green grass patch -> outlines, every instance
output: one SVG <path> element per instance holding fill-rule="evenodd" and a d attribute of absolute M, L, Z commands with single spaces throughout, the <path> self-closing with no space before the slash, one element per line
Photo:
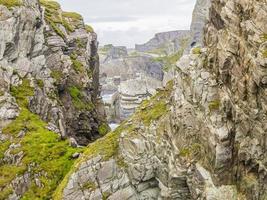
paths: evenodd
<path fill-rule="evenodd" d="M 82 16 L 79 14 L 75 12 L 62 12 L 62 16 L 66 18 L 70 18 L 76 20 L 80 20 L 78 21 L 83 20 Z"/>
<path fill-rule="evenodd" d="M 107 200 L 109 197 L 110 195 L 111 197 L 111 193 L 107 192 L 105 192 L 101 195 L 103 195 L 102 200 Z"/>
<path fill-rule="evenodd" d="M 201 48 L 199 47 L 195 47 L 197 48 L 193 48 L 192 51 L 193 54 L 197 54 L 197 55 L 201 54 Z"/>
<path fill-rule="evenodd" d="M 261 35 L 261 38 L 264 42 L 267 41 L 267 34 L 265 33 Z"/>
<path fill-rule="evenodd" d="M 164 66 L 163 69 L 163 70 L 167 72 L 176 66 L 176 62 L 181 58 L 183 54 L 183 50 L 181 50 L 176 53 L 168 56 L 160 57 L 154 59 L 155 61 L 162 62 Z"/>
<path fill-rule="evenodd" d="M 40 0 L 41 5 L 51 10 L 59 10 L 60 8 L 60 4 L 58 2 L 51 0 Z"/>
<path fill-rule="evenodd" d="M 70 55 L 70 56 L 72 63 L 73 69 L 74 69 L 76 73 L 83 73 L 85 72 L 85 68 L 81 62 L 77 59 L 77 55 L 73 54 Z"/>
<path fill-rule="evenodd" d="M 155 54 L 161 56 L 166 56 L 167 55 L 165 47 L 160 47 L 162 48 L 157 48 L 146 52 L 146 53 Z"/>
<path fill-rule="evenodd" d="M 61 140 L 57 134 L 46 129 L 47 124 L 40 119 L 38 115 L 32 113 L 27 109 L 23 108 L 19 117 L 2 130 L 6 134 L 11 134 L 15 136 L 22 130 L 26 130 L 26 135 L 20 140 L 21 146 L 17 151 L 22 150 L 24 153 L 24 157 L 22 161 L 22 165 L 18 167 L 5 165 L 0 168 L 0 177 L 5 177 L 0 180 L 0 186 L 1 188 L 1 183 L 5 185 L 14 179 L 16 175 L 22 174 L 30 164 L 35 163 L 34 167 L 32 167 L 32 172 L 42 174 L 40 179 L 44 187 L 39 188 L 33 182 L 28 190 L 25 194 L 23 199 L 50 199 L 53 192 L 61 180 L 70 169 L 74 162 L 71 158 L 72 154 L 76 152 L 80 152 L 84 149 L 76 149 L 69 146 L 68 141 Z"/>
<path fill-rule="evenodd" d="M 168 108 L 169 98 L 173 89 L 173 81 L 172 81 L 170 82 L 169 82 L 165 89 L 159 92 L 149 100 L 143 101 L 143 102 L 135 114 L 134 113 L 133 119 L 139 121 L 137 120 L 142 120 L 145 125 L 148 126 L 154 121 L 158 119 L 162 116 L 168 112 Z"/>
<path fill-rule="evenodd" d="M 210 111 L 214 111 L 219 110 L 221 104 L 220 100 L 213 100 L 215 101 L 211 101 L 209 104 L 209 109 Z"/>
<path fill-rule="evenodd" d="M 8 139 L 7 141 L 0 141 L 0 160 L 4 158 L 4 154 L 5 152 L 9 147 L 11 143 Z"/>
<path fill-rule="evenodd" d="M 56 23 L 51 20 L 47 20 L 47 21 L 50 25 L 52 28 L 57 34 L 58 35 L 62 38 L 64 39 L 65 37 L 65 35 L 57 25 Z"/>
<path fill-rule="evenodd" d="M 55 192 L 53 196 L 54 200 L 62 200 L 62 194 L 64 189 L 68 183 L 70 177 L 75 171 L 75 170 L 79 168 L 80 164 L 89 159 L 96 156 L 101 155 L 103 160 L 108 160 L 113 157 L 121 168 L 127 167 L 127 163 L 119 156 L 119 138 L 122 132 L 124 132 L 130 135 L 134 133 L 136 129 L 135 126 L 131 122 L 130 125 L 127 121 L 122 123 L 118 128 L 111 132 L 110 132 L 103 137 L 99 139 L 93 143 L 89 144 L 85 151 L 83 155 L 72 168 L 61 183 Z M 138 122 L 143 119 L 147 126 L 149 124 L 154 120 L 157 119 L 166 113 L 168 107 L 167 103 L 171 93 L 173 89 L 173 81 L 170 81 L 165 89 L 159 92 L 154 96 L 150 100 L 144 101 L 135 114 L 132 116 L 131 121 L 136 121 Z M 78 90 L 74 93 L 78 94 Z M 151 110 L 153 113 L 149 114 Z"/>
<path fill-rule="evenodd" d="M 94 32 L 94 28 L 93 30 L 92 26 L 86 24 L 85 27 L 86 31 L 89 33 L 93 33 Z"/>
<path fill-rule="evenodd" d="M 196 157 L 200 154 L 203 147 L 199 144 L 197 143 L 193 143 L 195 144 L 189 145 L 189 146 L 184 148 L 180 150 L 179 154 L 182 158 L 183 157 L 190 159 L 196 159 Z"/>
<path fill-rule="evenodd" d="M 73 12 L 61 12 L 60 9 L 60 3 L 59 5 L 56 1 L 46 0 L 42 0 L 40 1 L 42 6 L 45 7 L 45 19 L 46 21 L 57 34 L 64 39 L 66 37 L 63 31 L 59 28 L 59 24 L 63 25 L 65 28 L 67 32 L 74 32 L 76 27 L 80 24 L 79 22 L 83 20 L 82 16 L 80 14 Z M 87 31 L 86 27 L 85 28 Z"/>
<path fill-rule="evenodd" d="M 103 136 L 107 134 L 110 130 L 110 127 L 107 125 L 109 124 L 103 123 L 99 126 L 98 130 L 100 135 Z"/>
<path fill-rule="evenodd" d="M 92 110 L 94 106 L 93 106 L 92 102 L 88 101 L 86 101 L 84 96 L 80 89 L 81 88 L 75 87 L 77 86 L 73 86 L 68 88 L 69 93 L 72 98 L 72 102 L 75 108 L 79 110 L 88 110 L 88 111 Z"/>
<path fill-rule="evenodd" d="M 263 57 L 266 58 L 267 58 L 267 49 L 265 49 L 262 53 Z"/>
<path fill-rule="evenodd" d="M 12 180 L 16 178 L 17 175 L 21 175 L 25 172 L 26 168 L 26 166 L 22 166 L 8 165 L 4 165 L 0 166 L 0 188 L 2 188 L 9 184 Z"/>
<path fill-rule="evenodd" d="M 60 9 L 60 4 L 55 1 L 47 0 L 40 0 L 41 5 L 44 7 L 45 7 L 45 19 L 46 21 L 51 27 L 55 32 L 57 34 L 64 39 L 65 37 L 64 33 L 61 30 L 58 26 L 57 24 L 63 24 L 62 19 L 62 17 L 59 11 Z"/>
<path fill-rule="evenodd" d="M 18 86 L 12 86 L 10 90 L 11 94 L 11 95 L 15 97 L 19 106 L 23 107 L 27 107 L 28 105 L 28 97 L 33 96 L 34 94 L 34 90 L 30 85 L 30 81 L 27 79 L 23 79 L 22 82 L 22 84 Z"/>
<path fill-rule="evenodd" d="M 52 70 L 51 73 L 51 77 L 57 81 L 55 82 L 59 82 L 63 77 L 63 75 L 62 71 L 56 70 Z"/>
<path fill-rule="evenodd" d="M 36 82 L 38 86 L 42 89 L 44 88 L 44 84 L 43 80 L 39 79 L 37 79 Z"/>
<path fill-rule="evenodd" d="M 66 30 L 70 32 L 74 32 L 75 31 L 75 27 L 70 24 L 64 17 L 62 20 L 62 24 L 65 28 Z"/>
<path fill-rule="evenodd" d="M 20 0 L 0 0 L 0 4 L 6 6 L 7 8 L 11 8 L 17 6 L 21 6 L 22 5 L 22 1 Z"/>
<path fill-rule="evenodd" d="M 5 134 L 13 136 L 12 143 L 20 143 L 21 145 L 15 152 L 23 151 L 24 156 L 20 165 L 19 166 L 2 164 L 0 167 L 0 181 L 1 195 L 5 196 L 10 194 L 9 184 L 15 177 L 23 174 L 27 169 L 30 164 L 31 166 L 31 174 L 40 174 L 39 178 L 43 186 L 41 187 L 37 187 L 33 179 L 30 187 L 24 195 L 22 199 L 51 199 L 53 193 L 58 185 L 70 169 L 74 162 L 71 156 L 76 152 L 82 152 L 83 148 L 76 149 L 69 146 L 68 141 L 64 141 L 60 139 L 59 135 L 46 129 L 47 124 L 41 120 L 39 116 L 30 112 L 27 108 L 28 104 L 28 97 L 34 94 L 33 90 L 30 86 L 29 80 L 24 79 L 21 85 L 11 88 L 11 93 L 16 99 L 21 108 L 20 115 L 1 131 Z M 1 156 L 5 150 L 6 150 L 10 143 L 8 142 L 1 146 Z M 17 138 L 17 134 L 22 130 L 26 132 L 25 136 L 22 138 Z"/>
<path fill-rule="evenodd" d="M 131 132 L 133 129 L 134 131 L 133 126 L 128 124 L 129 123 L 123 122 L 117 129 L 94 142 L 88 145 L 83 155 L 72 168 L 69 172 L 65 177 L 55 192 L 53 196 L 53 200 L 61 200 L 63 191 L 69 180 L 69 177 L 74 173 L 76 169 L 78 169 L 80 164 L 85 161 L 95 156 L 100 155 L 102 156 L 103 160 L 109 160 L 113 156 L 116 160 L 118 155 L 119 149 L 119 139 L 120 135 L 123 131 L 127 132 Z"/>
<path fill-rule="evenodd" d="M 6 189 L 1 190 L 0 195 L 0 200 L 4 200 L 8 199 L 8 196 L 13 193 L 13 191 L 11 187 L 10 186 L 8 187 L 4 188 Z"/>

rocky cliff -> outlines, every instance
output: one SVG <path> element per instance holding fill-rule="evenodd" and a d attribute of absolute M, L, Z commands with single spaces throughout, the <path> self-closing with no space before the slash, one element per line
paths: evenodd
<path fill-rule="evenodd" d="M 65 178 L 55 194 L 55 199 L 172 199 L 179 200 L 198 199 L 219 200 L 223 199 L 232 200 L 242 199 L 253 200 L 267 200 L 267 181 L 266 98 L 266 88 L 267 46 L 266 41 L 267 25 L 267 5 L 265 0 L 223 0 L 219 1 L 213 0 L 211 4 L 209 19 L 205 29 L 204 48 L 193 49 L 189 55 L 184 55 L 177 64 L 175 80 L 148 101 L 144 101 L 136 113 L 113 132 L 88 147 L 83 157 L 77 163 L 74 169 Z"/>
<path fill-rule="evenodd" d="M 107 45 L 103 45 L 105 46 L 99 49 L 100 54 L 104 57 L 101 59 L 101 63 L 105 63 L 113 59 L 117 59 L 122 58 L 128 56 L 128 52 L 126 47 L 124 46 L 114 46 L 111 44 Z"/>
<path fill-rule="evenodd" d="M 191 48 L 198 45 L 202 46 L 203 44 L 204 27 L 208 20 L 209 16 L 209 9 L 211 5 L 211 0 L 197 0 L 194 9 L 192 16 L 192 20 L 190 28 L 190 33 L 191 37 L 190 42 L 190 46 Z"/>
<path fill-rule="evenodd" d="M 164 55 L 169 55 L 174 53 L 178 51 L 181 48 L 180 41 L 189 38 L 190 34 L 190 32 L 186 30 L 180 30 L 178 31 L 172 31 L 160 33 L 158 33 L 150 40 L 147 43 L 138 45 L 138 43 L 135 47 L 135 50 L 141 52 L 149 52 Z"/>
<path fill-rule="evenodd" d="M 62 11 L 58 2 L 42 0 L 15 0 L 11 1 L 1 0 L 0 5 L 0 139 L 0 199 L 50 199 L 54 189 L 68 170 L 83 148 L 75 149 L 77 145 L 85 145 L 104 134 L 107 128 L 99 109 L 102 105 L 99 101 L 99 64 L 97 50 L 97 38 L 91 27 L 84 24 L 82 17 L 76 13 Z M 68 140 L 60 140 L 68 138 L 73 147 L 69 147 Z"/>

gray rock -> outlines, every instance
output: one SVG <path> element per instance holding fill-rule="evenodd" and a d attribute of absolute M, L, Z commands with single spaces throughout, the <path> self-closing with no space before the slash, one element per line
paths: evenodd
<path fill-rule="evenodd" d="M 186 30 L 180 30 L 178 31 L 172 31 L 168 32 L 158 33 L 150 40 L 146 43 L 141 45 L 136 45 L 135 48 L 136 51 L 144 52 L 148 52 L 151 51 L 151 52 L 159 50 L 168 55 L 172 54 L 176 52 L 180 49 L 181 46 L 180 41 L 189 37 L 190 36 L 190 32 Z"/>

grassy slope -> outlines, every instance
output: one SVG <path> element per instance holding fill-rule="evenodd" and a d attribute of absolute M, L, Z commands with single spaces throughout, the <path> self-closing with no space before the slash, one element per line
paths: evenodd
<path fill-rule="evenodd" d="M 62 179 L 70 169 L 74 162 L 71 158 L 72 154 L 76 152 L 82 152 L 84 149 L 76 149 L 69 146 L 68 141 L 61 140 L 57 134 L 46 129 L 47 124 L 40 119 L 38 115 L 31 113 L 28 109 L 28 97 L 34 94 L 33 88 L 31 88 L 28 80 L 24 80 L 22 85 L 11 88 L 11 93 L 16 99 L 21 109 L 20 115 L 10 124 L 3 129 L 3 133 L 12 137 L 11 142 L 7 143 L 22 144 L 19 148 L 14 149 L 11 153 L 15 155 L 20 152 L 23 152 L 24 156 L 21 163 L 18 165 L 8 165 L 1 162 L 0 169 L 0 199 L 5 199 L 12 192 L 9 184 L 16 176 L 24 174 L 28 169 L 31 164 L 31 174 L 39 174 L 39 178 L 41 182 L 42 186 L 41 188 L 36 186 L 33 177 L 31 177 L 32 181 L 30 187 L 23 197 L 22 199 L 50 199 L 54 190 Z M 3 157 L 3 154 L 9 145 L 1 145 L 0 157 Z M 25 132 L 25 136 L 20 138 L 18 135 L 22 130 Z"/>
<path fill-rule="evenodd" d="M 143 101 L 139 108 L 133 116 L 129 120 L 124 122 L 114 131 L 109 133 L 104 137 L 89 145 L 86 149 L 83 155 L 76 163 L 65 177 L 57 189 L 53 196 L 55 200 L 61 200 L 63 191 L 68 182 L 70 176 L 74 173 L 76 169 L 78 169 L 80 164 L 86 160 L 90 159 L 90 158 L 98 155 L 102 156 L 104 160 L 108 160 L 112 157 L 116 159 L 119 166 L 123 166 L 125 165 L 120 158 L 118 154 L 119 149 L 119 145 L 118 141 L 121 133 L 124 132 L 129 134 L 134 133 L 135 129 L 136 129 L 135 124 L 143 123 L 145 126 L 149 126 L 153 121 L 157 120 L 161 117 L 168 112 L 169 106 L 169 100 L 173 87 L 173 82 L 171 81 L 165 89 L 159 92 L 149 100 Z"/>

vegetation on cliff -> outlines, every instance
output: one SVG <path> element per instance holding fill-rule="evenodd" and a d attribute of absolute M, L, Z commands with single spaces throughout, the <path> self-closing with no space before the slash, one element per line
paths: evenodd
<path fill-rule="evenodd" d="M 22 0 L 0 0 L 0 5 L 3 5 L 9 8 L 16 6 L 18 6 L 22 5 Z"/>
<path fill-rule="evenodd" d="M 94 157 L 98 155 L 102 156 L 102 160 L 107 160 L 112 157 L 116 159 L 118 166 L 123 167 L 127 166 L 123 159 L 119 156 L 119 139 L 122 132 L 126 134 L 134 134 L 135 131 L 140 122 L 147 126 L 149 126 L 153 121 L 157 120 L 168 112 L 169 98 L 173 88 L 173 80 L 168 85 L 149 100 L 143 101 L 136 113 L 128 120 L 122 123 L 119 127 L 102 138 L 89 145 L 84 152 L 83 155 L 72 168 L 61 183 L 57 189 L 53 196 L 55 200 L 61 200 L 63 191 L 71 175 L 78 169 L 80 164 L 90 158 Z"/>
<path fill-rule="evenodd" d="M 80 26 L 84 26 L 83 28 L 89 33 L 94 32 L 92 27 L 88 25 L 83 25 L 83 19 L 81 15 L 77 13 L 73 12 L 69 12 L 61 11 L 61 9 L 60 4 L 55 1 L 51 0 L 40 0 L 41 5 L 45 8 L 45 19 L 46 21 L 57 34 L 64 39 L 66 37 L 60 26 L 64 27 L 67 32 L 73 32 Z"/>
<path fill-rule="evenodd" d="M 167 72 L 172 69 L 176 66 L 176 62 L 183 56 L 184 51 L 188 44 L 188 39 L 186 38 L 187 39 L 182 39 L 180 42 L 180 48 L 177 52 L 170 55 L 163 56 L 161 56 L 165 54 L 159 53 L 156 53 L 160 55 L 160 57 L 155 58 L 155 62 L 156 61 L 162 62 L 164 66 L 163 70 L 166 72 Z"/>
<path fill-rule="evenodd" d="M 87 100 L 86 99 L 85 95 L 82 93 L 81 89 L 80 89 L 76 86 L 72 86 L 68 88 L 69 93 L 72 99 L 72 102 L 75 108 L 79 110 L 89 110 L 87 111 L 93 110 L 91 109 L 95 107 L 94 106 L 91 101 Z"/>
<path fill-rule="evenodd" d="M 28 98 L 34 94 L 34 90 L 30 85 L 30 80 L 24 79 L 21 85 L 11 87 L 11 93 L 16 99 L 21 109 L 20 115 L 16 119 L 3 129 L 3 134 L 11 138 L 8 142 L 1 143 L 0 154 L 1 161 L 0 164 L 0 188 L 1 192 L 0 199 L 5 199 L 8 195 L 12 193 L 10 183 L 17 177 L 29 174 L 29 183 L 27 192 L 24 194 L 22 199 L 50 199 L 53 192 L 61 180 L 70 169 L 74 162 L 72 155 L 77 152 L 83 152 L 82 148 L 77 149 L 70 147 L 68 141 L 61 140 L 58 134 L 48 130 L 47 128 L 47 124 L 41 120 L 39 116 L 29 111 L 28 106 Z M 3 160 L 4 154 L 8 150 L 11 155 L 18 159 L 18 162 L 10 161 Z M 14 148 L 10 148 L 11 143 Z M 19 155 L 23 155 L 20 159 Z"/>

